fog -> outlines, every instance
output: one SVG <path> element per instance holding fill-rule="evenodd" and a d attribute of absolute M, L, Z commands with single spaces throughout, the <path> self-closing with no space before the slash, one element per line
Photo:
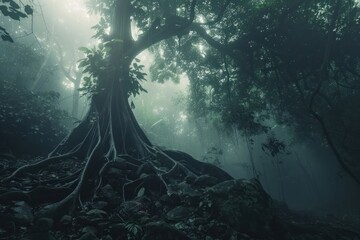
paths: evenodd
<path fill-rule="evenodd" d="M 180 76 L 180 83 L 175 83 L 170 80 L 164 83 L 153 82 L 150 78 L 149 68 L 156 59 L 148 52 L 144 52 L 138 57 L 145 66 L 145 70 L 148 74 L 147 79 L 143 86 L 147 91 L 135 97 L 130 97 L 129 101 L 133 102 L 135 107 L 134 111 L 139 123 L 151 140 L 156 144 L 165 148 L 181 150 L 190 154 L 197 159 L 210 162 L 219 166 L 236 178 L 249 178 L 258 177 L 265 190 L 275 199 L 286 202 L 291 209 L 311 210 L 321 213 L 345 215 L 360 210 L 360 189 L 340 168 L 330 151 L 317 140 L 300 143 L 292 140 L 292 130 L 276 124 L 271 131 L 287 144 L 286 153 L 273 157 L 262 150 L 262 144 L 266 136 L 255 136 L 250 139 L 243 136 L 235 130 L 229 133 L 221 130 L 210 122 L 192 119 L 187 112 L 187 101 L 189 89 L 189 81 L 185 73 Z M 34 91 L 56 91 L 61 94 L 60 101 L 61 106 L 71 114 L 74 91 L 74 85 L 67 78 L 61 70 L 61 64 L 71 73 L 77 69 L 77 62 L 84 57 L 78 49 L 83 46 L 92 47 L 98 42 L 91 37 L 94 33 L 91 27 L 97 23 L 98 17 L 87 13 L 86 7 L 82 1 L 66 0 L 61 1 L 51 0 L 39 0 L 34 2 L 35 11 L 33 19 L 29 18 L 19 22 L 5 19 L 1 22 L 12 35 L 15 41 L 25 45 L 45 56 L 44 64 L 59 67 L 52 74 L 51 82 L 39 68 L 38 75 L 27 84 Z M 81 96 L 78 116 L 73 118 L 73 124 L 84 116 L 88 107 L 88 100 L 86 96 Z M 0 47 L 6 46 L 10 43 L 0 42 Z"/>

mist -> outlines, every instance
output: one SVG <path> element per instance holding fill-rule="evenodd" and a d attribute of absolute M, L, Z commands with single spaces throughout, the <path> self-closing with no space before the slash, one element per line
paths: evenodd
<path fill-rule="evenodd" d="M 73 162 L 66 169 L 69 179 L 78 174 L 74 169 L 89 166 L 78 159 L 104 159 L 110 163 L 121 158 L 131 167 L 146 159 L 158 158 L 153 165 L 170 195 L 186 181 L 167 180 L 162 174 L 172 172 L 174 168 L 166 169 L 161 161 L 177 162 L 175 151 L 188 154 L 178 161 L 189 170 L 178 170 L 195 174 L 197 178 L 204 175 L 224 176 L 241 181 L 256 181 L 271 199 L 276 208 L 319 217 L 357 222 L 360 215 L 360 186 L 357 182 L 358 172 L 358 138 L 351 135 L 358 132 L 358 75 L 359 66 L 350 62 L 335 74 L 339 60 L 325 60 L 320 64 L 321 59 L 344 54 L 345 63 L 349 49 L 335 50 L 318 58 L 312 49 L 314 56 L 292 57 L 300 52 L 303 45 L 296 40 L 302 33 L 295 33 L 289 23 L 289 44 L 283 43 L 292 51 L 276 56 L 281 40 L 265 44 L 252 37 L 251 18 L 238 22 L 232 19 L 245 14 L 242 9 L 226 10 L 217 17 L 225 17 L 218 25 L 206 24 L 207 18 L 217 16 L 213 6 L 208 9 L 201 3 L 194 9 L 188 0 L 174 11 L 182 18 L 193 11 L 196 16 L 188 18 L 200 25 L 189 26 L 140 52 L 128 63 L 131 82 L 120 87 L 125 97 L 111 93 L 103 94 L 104 89 L 116 89 L 96 80 L 123 69 L 122 65 L 127 59 L 107 67 L 119 55 L 137 44 L 131 43 L 126 48 L 127 38 L 110 38 L 115 35 L 116 10 L 106 5 L 105 1 L 37 0 L 19 4 L 31 6 L 34 12 L 17 20 L 0 14 L 0 26 L 13 41 L 0 41 L 0 78 L 3 84 L 0 113 L 1 131 L 0 157 L 2 178 L 12 184 L 0 187 L 0 212 L 8 206 L 7 189 L 22 189 L 27 194 L 31 193 L 30 188 L 14 184 L 18 173 L 9 172 L 25 164 L 32 164 L 39 159 L 61 158 L 68 155 Z M 73 202 L 80 202 L 79 208 L 98 209 L 97 197 L 112 207 L 121 205 L 106 198 L 106 193 L 115 199 L 115 182 L 123 176 L 119 166 L 113 167 L 109 177 L 94 181 L 95 190 L 81 190 Z M 150 12 L 150 5 L 140 8 L 132 1 L 124 1 L 134 4 L 133 8 L 139 10 L 130 17 L 132 38 L 135 42 L 152 30 L 159 31 L 168 24 L 164 16 L 156 26 L 156 14 L 162 13 L 154 3 L 153 12 L 141 21 L 142 14 Z M 308 71 L 304 62 L 310 62 L 320 71 L 314 80 L 323 76 L 345 79 L 336 90 L 332 83 L 325 86 L 304 79 L 315 72 Z M 305 32 L 314 38 L 314 49 L 320 48 L 320 41 L 331 41 L 314 34 L 324 25 L 332 23 L 322 11 L 332 11 L 333 7 L 325 4 L 316 18 L 321 26 Z M 261 27 L 261 21 L 278 17 L 277 10 L 249 1 L 243 8 L 250 8 L 255 20 L 261 11 L 270 11 L 257 24 Z M 188 155 L 217 169 L 200 175 L 195 163 L 184 163 Z M 351 44 L 353 35 L 347 32 L 346 27 L 334 28 L 341 42 L 342 37 Z M 133 197 L 141 198 L 147 194 L 146 182 L 136 185 L 134 180 L 136 192 Z M 282 89 L 280 84 L 288 84 L 291 78 L 284 69 L 305 80 L 287 85 Z M 108 116 L 94 113 L 95 109 L 108 109 L 112 112 Z M 110 107 L 96 103 L 114 96 Z M 56 183 L 60 176 L 46 178 L 40 170 L 39 177 Z M 0 236 L 9 233 L 7 225 L 0 224 Z M 27 226 L 37 226 L 30 213 L 30 220 L 24 220 Z M 270 42 L 279 35 L 272 33 L 263 39 Z M 76 178 L 70 181 L 61 188 L 73 188 Z M 112 47 L 120 45 L 122 50 L 111 55 Z M 138 231 L 130 239 L 139 239 L 144 230 Z M 111 215 L 105 206 L 98 215 Z M 85 126 L 93 126 L 86 134 L 80 131 Z M 100 175 L 108 168 L 106 164 L 97 170 Z M 127 99 L 124 104 L 114 107 L 123 97 Z M 329 73 L 321 73 L 329 61 Z M 100 230 L 94 235 L 107 240 Z M 223 46 L 240 47 L 232 52 Z M 238 30 L 251 32 L 232 36 Z M 283 55 L 294 61 L 281 62 Z M 22 204 L 21 216 L 29 209 Z M 358 9 L 358 2 L 354 1 L 350 8 Z M 16 205 L 23 196 L 9 202 Z M 83 204 L 82 199 L 91 199 L 89 205 Z M 358 45 L 351 46 L 354 52 L 359 52 Z M 125 199 L 125 183 L 120 191 Z M 55 222 L 63 216 L 51 215 Z M 29 173 L 26 182 L 36 178 Z M 213 48 L 211 40 L 221 42 Z M 97 147 L 105 148 L 103 157 Z M 130 215 L 121 212 L 123 220 Z M 113 111 L 126 111 L 124 116 Z M 43 171 L 51 173 L 51 165 Z M 328 103 L 341 98 L 343 102 Z M 89 173 L 85 170 L 79 181 Z M 102 120 L 111 123 L 106 128 Z M 298 104 L 303 96 L 304 106 Z M 93 127 L 98 120 L 99 130 Z M 331 119 L 321 126 L 323 119 Z M 345 166 L 338 160 L 346 159 Z M 204 27 L 205 31 L 198 31 L 199 26 Z M 252 230 L 244 233 L 254 236 Z M 318 115 L 324 117 L 316 123 Z M 131 140 L 118 140 L 117 136 Z M 109 135 L 115 140 L 105 140 Z M 300 98 L 294 95 L 298 89 Z M 19 226 L 15 218 L 13 226 Z M 299 3 L 298 9 L 306 8 Z M 128 133 L 134 128 L 136 134 Z M 146 176 L 151 170 L 143 171 Z M 138 209 L 147 213 L 151 210 Z M 223 24 L 228 27 L 221 31 Z M 21 93 L 23 98 L 14 96 Z M 90 147 L 82 150 L 87 143 Z M 112 174 L 118 177 L 111 180 Z M 89 198 L 88 192 L 95 195 Z M 151 186 L 160 184 L 155 181 Z M 10 235 L 15 239 L 19 235 Z M 137 123 L 125 125 L 132 121 Z"/>

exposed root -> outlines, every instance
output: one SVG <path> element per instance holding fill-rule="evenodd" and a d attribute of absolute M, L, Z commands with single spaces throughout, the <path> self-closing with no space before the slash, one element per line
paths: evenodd
<path fill-rule="evenodd" d="M 232 179 L 232 177 L 224 171 L 210 164 L 198 161 L 187 154 L 179 151 L 164 150 L 151 144 L 137 123 L 125 97 L 112 92 L 105 96 L 105 104 L 97 107 L 93 104 L 87 117 L 70 133 L 68 137 L 55 148 L 46 159 L 21 167 L 0 182 L 2 189 L 8 189 L 14 186 L 24 190 L 0 192 L 0 204 L 10 204 L 14 201 L 24 201 L 33 207 L 38 218 L 46 216 L 56 220 L 67 214 L 73 215 L 77 210 L 88 209 L 92 202 L 99 202 L 99 198 L 106 198 L 106 202 L 110 205 L 114 205 L 135 204 L 143 196 L 152 202 L 156 202 L 167 194 L 169 199 L 179 197 L 180 190 L 179 185 L 185 182 L 187 183 L 192 181 L 194 189 L 189 189 L 196 192 L 195 179 L 203 175 L 207 175 L 220 182 Z M 289 229 L 293 234 L 312 233 L 316 235 L 320 233 L 325 234 L 328 239 L 335 234 L 341 233 L 350 237 L 359 235 L 349 230 L 323 227 L 319 230 L 318 226 L 298 226 Z M 55 177 L 47 177 L 46 173 L 52 176 L 51 171 L 56 171 L 53 166 L 71 165 L 72 161 L 76 161 L 75 167 L 81 166 L 81 169 L 75 169 L 73 165 L 65 174 L 54 174 Z M 108 200 L 103 192 L 110 188 L 114 192 L 116 201 Z M 117 216 L 121 219 L 125 218 L 126 213 L 119 212 Z M 19 184 L 21 175 L 27 175 L 27 179 Z M 33 177 L 35 173 L 40 173 Z"/>
<path fill-rule="evenodd" d="M 26 165 L 23 166 L 14 171 L 11 175 L 3 179 L 2 182 L 7 182 L 14 179 L 15 178 L 22 174 L 26 173 L 30 173 L 35 172 L 47 167 L 48 166 L 53 163 L 56 163 L 61 160 L 67 158 L 71 158 L 75 154 L 71 152 L 66 154 L 58 156 L 50 157 L 35 163 Z"/>
<path fill-rule="evenodd" d="M 53 188 L 51 187 L 39 186 L 28 192 L 20 191 L 11 191 L 0 195 L 0 203 L 3 204 L 7 204 L 12 202 L 10 201 L 23 201 L 27 203 L 32 206 L 37 206 L 46 203 L 59 201 L 65 197 L 72 191 L 71 188 L 61 187 Z"/>
<path fill-rule="evenodd" d="M 164 150 L 152 145 L 136 121 L 126 98 L 126 94 L 119 94 L 123 91 L 119 81 L 114 81 L 109 94 L 95 97 L 88 114 L 82 122 L 50 153 L 49 157 L 36 163 L 22 166 L 2 181 L 3 185 L 15 179 L 24 174 L 36 173 L 49 166 L 64 161 L 71 161 L 75 157 L 85 162 L 83 170 L 74 172 L 69 176 L 64 176 L 59 179 L 54 179 L 38 182 L 43 185 L 50 185 L 58 187 L 53 189 L 66 194 L 51 201 L 31 201 L 36 198 L 35 192 L 18 192 L 14 194 L 9 194 L 5 197 L 8 202 L 13 196 L 15 201 L 20 199 L 28 201 L 32 204 L 42 204 L 46 202 L 50 204 L 43 208 L 40 215 L 50 216 L 58 218 L 67 213 L 71 213 L 78 207 L 82 207 L 84 202 L 91 202 L 101 188 L 106 182 L 106 176 L 111 169 L 116 169 L 118 173 L 117 178 L 117 189 L 124 202 L 136 197 L 141 189 L 143 194 L 155 197 L 171 191 L 171 185 L 179 183 L 189 176 L 194 177 L 207 174 L 216 178 L 220 181 L 231 179 L 229 175 L 220 169 L 209 164 L 200 162 L 194 159 L 189 155 L 181 152 Z"/>

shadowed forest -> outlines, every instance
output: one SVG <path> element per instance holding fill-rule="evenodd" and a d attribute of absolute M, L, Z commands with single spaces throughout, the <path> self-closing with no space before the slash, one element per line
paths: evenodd
<path fill-rule="evenodd" d="M 247 240 L 360 239 L 360 2 L 356 0 L 154 0 L 0 0 L 0 239 L 47 240 L 184 240 Z"/>

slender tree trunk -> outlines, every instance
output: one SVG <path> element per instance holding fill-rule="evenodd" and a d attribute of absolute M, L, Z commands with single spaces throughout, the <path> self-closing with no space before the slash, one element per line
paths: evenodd
<path fill-rule="evenodd" d="M 78 118 L 79 116 L 78 111 L 79 113 L 79 106 L 80 94 L 79 90 L 81 81 L 81 77 L 82 75 L 80 71 L 78 74 L 77 72 L 76 78 L 73 84 L 74 84 L 73 96 L 72 111 L 72 115 L 74 118 Z"/>
<path fill-rule="evenodd" d="M 53 50 L 54 49 L 50 48 L 47 53 L 37 73 L 34 81 L 30 89 L 31 91 L 35 91 L 39 89 L 40 86 L 39 85 L 43 76 L 43 75 L 45 68 L 49 61 Z"/>
<path fill-rule="evenodd" d="M 283 175 L 281 170 L 280 161 L 277 156 L 275 160 L 275 165 L 277 172 L 278 177 L 279 179 L 280 193 L 280 197 L 281 201 L 285 202 L 285 197 L 284 184 Z"/>

